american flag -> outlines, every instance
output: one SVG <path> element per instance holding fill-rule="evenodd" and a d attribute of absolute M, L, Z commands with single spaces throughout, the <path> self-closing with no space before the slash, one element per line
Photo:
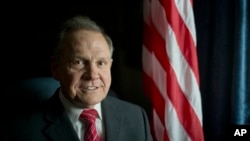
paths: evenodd
<path fill-rule="evenodd" d="M 202 121 L 202 114 L 201 95 L 199 87 L 199 74 L 196 47 L 196 33 L 193 10 L 193 4 L 192 0 L 144 0 L 144 25 L 142 58 L 143 66 L 143 79 L 145 91 L 152 103 L 152 108 L 151 127 L 153 136 L 155 141 L 203 141 L 204 139 Z"/>

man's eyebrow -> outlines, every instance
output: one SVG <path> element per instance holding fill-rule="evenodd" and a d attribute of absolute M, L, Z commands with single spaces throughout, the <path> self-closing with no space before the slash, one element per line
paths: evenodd
<path fill-rule="evenodd" d="M 96 57 L 99 59 L 109 59 L 109 57 Z"/>
<path fill-rule="evenodd" d="M 84 61 L 89 60 L 90 60 L 88 57 L 77 55 L 73 56 L 72 55 L 71 59 L 75 59 L 86 60 Z M 105 57 L 101 56 L 102 57 L 97 57 L 94 59 L 99 60 L 108 60 L 113 59 L 109 57 Z"/>
<path fill-rule="evenodd" d="M 79 59 L 84 60 L 88 60 L 88 58 L 83 56 L 77 55 L 75 55 L 70 58 L 75 59 Z"/>

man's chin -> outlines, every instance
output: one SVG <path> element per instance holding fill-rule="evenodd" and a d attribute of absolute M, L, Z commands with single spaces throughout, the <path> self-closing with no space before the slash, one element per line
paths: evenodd
<path fill-rule="evenodd" d="M 83 108 L 92 108 L 97 104 L 101 102 L 101 100 L 90 100 L 88 101 L 80 101 L 79 103 L 79 101 L 75 103 L 78 107 Z"/>

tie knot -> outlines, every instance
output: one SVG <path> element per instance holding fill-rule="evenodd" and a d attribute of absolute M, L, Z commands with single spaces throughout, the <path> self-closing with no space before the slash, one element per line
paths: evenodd
<path fill-rule="evenodd" d="M 94 109 L 86 109 L 85 111 L 84 109 L 80 115 L 80 118 L 84 120 L 86 120 L 90 122 L 94 122 L 98 114 L 96 110 Z"/>
<path fill-rule="evenodd" d="M 84 141 L 100 141 L 100 137 L 98 135 L 95 123 L 96 118 L 98 114 L 96 110 L 94 109 L 86 109 L 85 111 L 84 109 L 80 115 L 80 119 L 85 121 L 86 123 L 86 129 L 84 135 Z"/>

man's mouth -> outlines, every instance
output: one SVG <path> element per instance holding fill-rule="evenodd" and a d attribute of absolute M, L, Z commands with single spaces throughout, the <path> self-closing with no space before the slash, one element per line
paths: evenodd
<path fill-rule="evenodd" d="M 91 86 L 86 86 L 88 87 L 84 87 L 84 89 L 91 90 L 97 89 L 99 87 Z"/>
<path fill-rule="evenodd" d="M 99 86 L 83 86 L 85 87 L 80 87 L 84 90 L 95 90 L 101 87 Z"/>

